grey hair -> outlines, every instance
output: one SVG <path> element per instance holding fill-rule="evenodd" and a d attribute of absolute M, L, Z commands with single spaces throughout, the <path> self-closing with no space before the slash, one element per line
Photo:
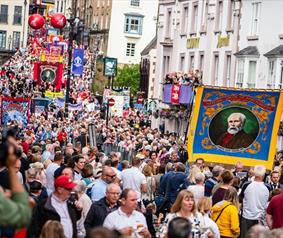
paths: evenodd
<path fill-rule="evenodd" d="M 195 179 L 196 183 L 204 182 L 205 178 L 205 175 L 203 173 L 199 172 L 197 174 L 196 172 Z"/>
<path fill-rule="evenodd" d="M 75 188 L 74 187 L 74 191 L 80 193 L 81 194 L 85 193 L 85 192 L 87 188 L 86 184 L 82 181 L 79 181 Z"/>
<path fill-rule="evenodd" d="M 111 183 L 107 185 L 106 190 L 108 193 L 110 189 L 113 188 L 117 188 L 117 190 L 118 188 L 120 195 L 122 191 L 121 190 L 120 186 L 115 183 Z"/>
<path fill-rule="evenodd" d="M 216 165 L 215 165 L 212 170 L 212 173 L 213 177 L 218 177 L 224 169 L 222 166 Z"/>
<path fill-rule="evenodd" d="M 240 112 L 236 113 L 233 113 L 229 116 L 227 120 L 228 120 L 229 123 L 230 118 L 233 116 L 237 116 L 241 119 L 242 123 L 242 125 L 243 127 L 246 121 L 246 116 L 242 113 L 238 113 Z"/>
<path fill-rule="evenodd" d="M 265 166 L 261 165 L 256 165 L 254 168 L 254 176 L 257 177 L 261 177 L 263 178 L 265 176 L 266 170 Z"/>

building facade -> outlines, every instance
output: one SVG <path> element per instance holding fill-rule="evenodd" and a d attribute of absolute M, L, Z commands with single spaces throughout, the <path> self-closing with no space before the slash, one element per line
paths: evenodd
<path fill-rule="evenodd" d="M 111 16 L 112 0 L 74 0 L 76 16 L 80 21 L 83 37 L 83 44 L 88 46 L 94 51 L 100 52 L 106 55 L 108 40 L 108 36 Z"/>
<path fill-rule="evenodd" d="M 267 1 L 261 0 L 243 0 L 242 4 L 240 26 L 239 51 L 235 54 L 237 57 L 236 87 L 253 88 L 282 88 L 283 80 L 283 24 L 282 17 L 283 1 L 271 0 Z"/>
<path fill-rule="evenodd" d="M 231 87 L 235 85 L 236 65 L 236 57 L 234 54 L 238 52 L 239 27 L 240 19 L 241 1 L 237 0 L 160 0 L 157 39 L 157 60 L 156 81 L 154 87 L 154 97 L 158 98 L 162 102 L 163 92 L 163 84 L 166 74 L 173 72 L 188 72 L 196 69 L 202 71 L 202 82 L 207 85 Z M 177 131 L 174 127 L 175 122 L 167 123 L 168 130 Z M 168 106 L 161 103 L 160 108 L 168 108 Z"/>
<path fill-rule="evenodd" d="M 21 48 L 26 46 L 27 38 L 28 20 L 29 2 L 25 0 L 16 0 L 10 1 L 0 0 L 0 50 L 13 50 Z"/>
<path fill-rule="evenodd" d="M 204 84 L 219 86 L 235 86 L 234 80 L 236 72 L 236 58 L 234 55 L 238 50 L 239 27 L 240 11 L 240 1 L 236 0 L 164 0 L 160 0 L 157 45 L 158 64 L 158 82 L 162 82 L 163 79 L 168 72 L 186 72 L 197 69 L 201 71 L 203 75 L 202 79 Z M 161 90 L 156 86 L 156 95 L 162 96 Z"/>
<path fill-rule="evenodd" d="M 158 8 L 158 0 L 148 0 L 144 1 L 140 0 L 125 0 L 121 1 L 112 1 L 112 6 L 109 36 L 107 51 L 107 56 L 112 57 L 118 58 L 118 64 L 139 64 L 141 59 L 140 54 L 145 47 L 146 47 L 156 34 L 156 23 Z"/>

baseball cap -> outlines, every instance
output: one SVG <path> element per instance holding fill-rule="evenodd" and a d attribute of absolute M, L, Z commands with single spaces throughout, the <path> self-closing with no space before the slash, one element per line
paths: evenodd
<path fill-rule="evenodd" d="M 60 187 L 62 187 L 67 189 L 71 189 L 75 187 L 76 185 L 69 176 L 62 175 L 58 177 L 55 180 L 54 184 L 55 188 Z"/>

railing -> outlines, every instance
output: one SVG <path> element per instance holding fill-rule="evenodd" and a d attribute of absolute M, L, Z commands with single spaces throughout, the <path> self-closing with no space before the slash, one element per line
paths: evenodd
<path fill-rule="evenodd" d="M 128 151 L 124 148 L 115 144 L 108 143 L 104 143 L 102 146 L 102 149 L 106 155 L 108 155 L 112 152 L 120 152 L 121 154 L 121 160 L 126 160 L 130 162 L 131 164 L 132 158 L 138 153 L 134 150 L 130 150 Z"/>

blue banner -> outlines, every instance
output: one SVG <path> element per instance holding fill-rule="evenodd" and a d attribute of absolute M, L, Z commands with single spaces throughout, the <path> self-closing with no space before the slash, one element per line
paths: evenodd
<path fill-rule="evenodd" d="M 72 74 L 77 75 L 78 75 L 82 76 L 83 72 L 83 66 L 84 54 L 84 50 L 82 49 L 74 49 L 73 56 L 72 73 Z"/>

